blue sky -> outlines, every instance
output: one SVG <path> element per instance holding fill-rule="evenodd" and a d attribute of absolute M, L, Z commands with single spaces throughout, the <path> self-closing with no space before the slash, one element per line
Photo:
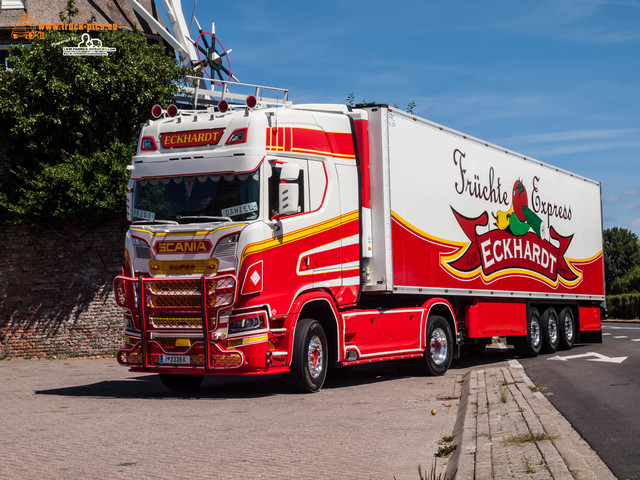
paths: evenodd
<path fill-rule="evenodd" d="M 591 0 L 483 1 L 461 0 L 456 2 L 349 0 L 311 2 L 285 0 L 228 2 L 198 0 L 195 16 L 206 31 L 214 20 L 217 36 L 230 53 L 232 71 L 242 82 L 288 88 L 295 103 L 318 102 L 345 103 L 347 95 L 353 91 L 357 102 L 364 100 L 397 105 L 403 109 L 414 100 L 417 115 L 601 182 L 602 188 L 604 228 L 619 226 L 640 233 L 640 0 Z M 194 0 L 182 0 L 187 25 L 191 17 Z M 195 23 L 191 35 L 197 38 Z"/>

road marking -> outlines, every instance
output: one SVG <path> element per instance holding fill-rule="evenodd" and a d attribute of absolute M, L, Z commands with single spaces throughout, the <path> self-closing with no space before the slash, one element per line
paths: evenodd
<path fill-rule="evenodd" d="M 640 327 L 633 327 L 615 326 L 611 326 L 603 325 L 602 327 L 603 329 L 622 330 L 640 330 Z"/>
<path fill-rule="evenodd" d="M 562 357 L 556 356 L 548 358 L 548 360 L 555 360 L 566 361 L 572 359 L 582 358 L 594 356 L 598 358 L 593 359 L 589 359 L 586 361 L 593 361 L 611 363 L 621 363 L 629 357 L 610 357 L 594 352 L 587 352 L 589 353 L 566 356 Z"/>
<path fill-rule="evenodd" d="M 637 339 L 631 339 L 631 341 L 636 342 L 640 342 L 640 338 L 635 338 Z"/>
<path fill-rule="evenodd" d="M 602 336 L 609 336 L 613 334 L 610 333 L 602 333 Z"/>
<path fill-rule="evenodd" d="M 628 338 L 628 336 L 627 336 L 621 335 L 623 336 L 614 336 L 613 338 L 617 339 L 624 338 Z"/>

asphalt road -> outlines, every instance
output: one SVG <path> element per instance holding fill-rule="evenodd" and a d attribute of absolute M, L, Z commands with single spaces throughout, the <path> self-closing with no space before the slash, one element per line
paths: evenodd
<path fill-rule="evenodd" d="M 519 359 L 527 374 L 537 386 L 546 388 L 543 393 L 555 407 L 572 425 L 600 456 L 619 479 L 640 479 L 640 323 L 603 323 L 603 344 L 576 345 L 572 350 L 530 359 Z M 570 357 L 589 353 L 596 353 L 612 358 L 628 357 L 620 363 L 609 363 L 594 355 L 558 360 L 554 357 Z"/>

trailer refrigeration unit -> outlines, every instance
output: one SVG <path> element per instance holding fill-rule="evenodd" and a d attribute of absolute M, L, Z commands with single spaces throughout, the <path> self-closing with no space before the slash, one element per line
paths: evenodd
<path fill-rule="evenodd" d="M 141 130 L 137 154 L 132 161 L 127 207 L 131 225 L 126 236 L 124 273 L 114 280 L 115 297 L 126 314 L 125 346 L 116 354 L 119 362 L 134 371 L 159 373 L 167 388 L 197 388 L 204 375 L 257 375 L 287 373 L 303 391 L 316 391 L 322 387 L 328 367 L 402 359 L 429 374 L 442 375 L 466 345 L 479 351 L 495 336 L 505 337 L 524 356 L 570 348 L 574 342 L 601 342 L 600 317 L 604 299 L 600 184 L 384 105 L 357 108 L 328 104 L 291 105 L 284 90 L 222 82 L 222 89 L 208 91 L 217 105 L 191 111 L 155 108 L 158 119 L 146 123 Z M 231 94 L 232 88 L 251 88 L 251 94 Z"/>

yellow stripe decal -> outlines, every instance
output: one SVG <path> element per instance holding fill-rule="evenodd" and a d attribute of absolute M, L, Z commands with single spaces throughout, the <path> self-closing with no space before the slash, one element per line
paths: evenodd
<path fill-rule="evenodd" d="M 314 235 L 318 231 L 325 231 L 358 219 L 359 215 L 358 211 L 353 211 L 342 216 L 286 234 L 280 237 L 269 239 L 246 246 L 242 254 L 242 259 L 249 255 L 264 251 L 286 244 Z"/>

